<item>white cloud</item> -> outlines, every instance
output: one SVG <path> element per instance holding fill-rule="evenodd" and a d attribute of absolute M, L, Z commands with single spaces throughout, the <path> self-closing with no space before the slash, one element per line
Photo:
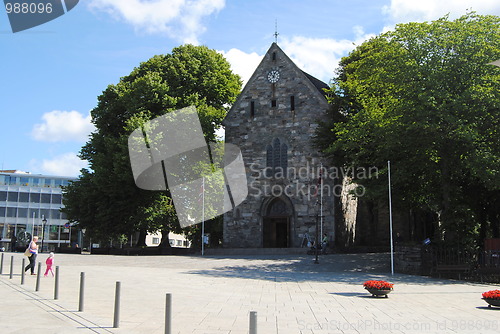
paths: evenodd
<path fill-rule="evenodd" d="M 233 48 L 226 52 L 224 51 L 219 51 L 227 60 L 231 64 L 231 68 L 233 72 L 237 74 L 241 77 L 243 81 L 243 86 L 248 81 L 263 57 L 263 55 L 259 55 L 255 52 L 251 53 L 245 53 L 245 52 L 235 48 Z"/>
<path fill-rule="evenodd" d="M 225 5 L 225 0 L 125 0 L 91 0 L 89 6 L 92 10 L 105 12 L 132 25 L 137 31 L 144 31 L 148 33 L 164 33 L 173 38 L 180 40 L 184 43 L 198 44 L 198 36 L 206 30 L 202 23 L 202 19 L 223 9 Z"/>
<path fill-rule="evenodd" d="M 73 141 L 84 142 L 88 139 L 88 135 L 95 129 L 91 121 L 91 115 L 85 116 L 76 111 L 61 111 L 56 110 L 46 113 L 42 117 L 43 123 L 35 124 L 32 130 L 32 137 L 36 140 L 50 142 Z"/>
<path fill-rule="evenodd" d="M 465 14 L 467 10 L 473 10 L 483 15 L 487 14 L 500 15 L 500 1 L 496 0 L 442 0 L 438 1 L 434 0 L 421 0 L 417 1 L 411 0 L 391 0 L 390 5 L 383 6 L 383 12 L 389 16 L 393 23 L 401 23 L 413 21 L 418 21 L 416 22 L 435 20 L 449 13 L 451 18 L 455 18 Z"/>
<path fill-rule="evenodd" d="M 83 168 L 88 168 L 88 164 L 87 161 L 82 160 L 78 157 L 76 153 L 66 153 L 61 155 L 56 156 L 51 159 L 44 159 L 40 162 L 39 160 L 34 160 L 30 161 L 31 169 L 34 170 L 40 170 L 42 174 L 51 175 L 77 177 L 80 175 L 80 170 Z"/>
<path fill-rule="evenodd" d="M 374 34 L 366 34 L 361 26 L 354 26 L 353 31 L 355 36 L 354 40 L 339 40 L 324 38 L 312 38 L 301 36 L 293 36 L 292 38 L 282 37 L 279 45 L 283 50 L 299 68 L 321 80 L 328 83 L 333 76 L 336 68 L 341 57 L 345 56 L 358 45 L 369 38 L 375 36 Z M 248 53 L 238 49 L 234 48 L 227 51 L 219 51 L 229 62 L 233 71 L 241 76 L 244 84 L 248 81 L 264 56 L 254 52 Z"/>
<path fill-rule="evenodd" d="M 355 40 L 338 40 L 326 38 L 310 38 L 302 36 L 295 36 L 290 39 L 284 37 L 280 45 L 284 51 L 295 63 L 299 68 L 321 80 L 327 83 L 334 76 L 334 72 L 341 58 L 346 55 L 358 45 L 374 35 L 364 33 L 363 28 L 357 25 L 353 29 L 355 33 Z"/>

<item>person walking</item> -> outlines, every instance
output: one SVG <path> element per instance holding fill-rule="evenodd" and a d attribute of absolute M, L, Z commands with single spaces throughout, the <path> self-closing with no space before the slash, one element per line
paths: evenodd
<path fill-rule="evenodd" d="M 327 234 L 325 233 L 324 232 L 321 246 L 322 254 L 326 254 L 327 248 L 329 240 Z"/>
<path fill-rule="evenodd" d="M 38 239 L 38 236 L 34 236 L 28 247 L 29 253 L 32 254 L 28 257 L 29 259 L 29 263 L 25 268 L 25 272 L 29 269 L 31 269 L 31 275 L 36 275 L 34 271 L 35 270 L 36 260 L 38 252 L 38 247 L 37 243 Z"/>
<path fill-rule="evenodd" d="M 14 232 L 12 232 L 11 237 L 11 252 L 15 252 L 16 251 L 17 239 L 17 238 Z"/>
<path fill-rule="evenodd" d="M 46 270 L 44 276 L 45 277 L 49 276 L 48 275 L 48 271 L 49 273 L 49 270 L 54 278 L 54 273 L 52 267 L 53 267 L 54 259 L 54 253 L 50 251 L 49 256 L 46 260 Z"/>

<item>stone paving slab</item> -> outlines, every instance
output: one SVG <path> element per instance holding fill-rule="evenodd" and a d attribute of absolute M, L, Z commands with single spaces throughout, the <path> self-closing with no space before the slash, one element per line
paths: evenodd
<path fill-rule="evenodd" d="M 56 254 L 55 260 L 60 269 L 59 300 L 53 300 L 54 278 L 40 276 L 40 291 L 35 292 L 36 276 L 26 276 L 24 285 L 20 284 L 22 254 L 4 253 L 3 273 L 0 277 L 0 333 L 25 333 L 30 330 L 39 333 L 164 333 L 165 293 L 172 293 L 173 315 L 172 333 L 221 334 L 248 334 L 249 311 L 257 311 L 258 334 L 403 333 L 500 333 L 500 309 L 486 307 L 486 303 L 480 299 L 482 292 L 499 288 L 495 286 L 398 274 L 392 277 L 389 273 L 389 254 L 337 254 L 322 256 L 319 264 L 313 264 L 313 257 L 304 255 L 216 256 L 205 257 L 189 256 L 120 256 Z M 361 285 L 367 279 L 385 279 L 396 284 L 389 298 L 372 298 Z M 112 328 L 115 286 L 117 281 L 121 281 L 121 307 L 119 328 Z M 78 312 L 79 281 L 81 272 L 85 272 L 85 303 L 83 312 Z M 14 256 L 14 277 L 9 279 L 10 256 Z M 40 253 L 38 260 L 43 262 L 47 256 Z"/>

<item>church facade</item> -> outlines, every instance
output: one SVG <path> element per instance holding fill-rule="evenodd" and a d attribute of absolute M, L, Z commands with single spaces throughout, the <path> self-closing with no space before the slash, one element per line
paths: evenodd
<path fill-rule="evenodd" d="M 328 163 L 312 143 L 319 121 L 327 116 L 328 104 L 323 90 L 329 86 L 299 69 L 277 44 L 273 43 L 249 80 L 224 120 L 226 142 L 238 146 L 241 150 L 245 166 L 249 192 L 246 200 L 224 216 L 224 247 L 273 248 L 301 247 L 316 236 L 316 228 L 320 236 L 325 234 L 331 242 L 335 239 L 334 198 L 336 190 L 328 171 Z"/>

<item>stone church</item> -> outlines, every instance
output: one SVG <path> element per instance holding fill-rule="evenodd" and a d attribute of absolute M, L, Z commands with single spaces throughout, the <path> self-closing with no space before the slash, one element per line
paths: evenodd
<path fill-rule="evenodd" d="M 232 211 L 224 214 L 224 247 L 231 248 L 241 247 L 250 248 L 283 248 L 300 247 L 315 239 L 317 230 L 320 239 L 325 233 L 331 245 L 339 249 L 353 246 L 376 247 L 387 250 L 390 238 L 388 202 L 383 198 L 375 202 L 363 199 L 362 193 L 355 197 L 357 185 L 349 181 L 353 178 L 339 176 L 339 166 L 328 166 L 329 163 L 312 144 L 319 121 L 328 117 L 328 105 L 324 90 L 328 85 L 299 69 L 277 44 L 273 43 L 228 113 L 224 121 L 226 142 L 238 146 L 241 150 L 245 166 L 249 193 L 247 198 Z M 400 208 L 394 215 L 394 235 L 398 234 L 402 241 L 419 241 L 433 235 L 433 219 L 427 212 Z"/>
<path fill-rule="evenodd" d="M 332 242 L 335 238 L 334 203 L 333 199 L 335 190 L 332 179 L 327 176 L 327 162 L 312 144 L 312 139 L 318 126 L 318 121 L 326 117 L 328 106 L 324 90 L 328 85 L 299 69 L 277 44 L 273 43 L 228 113 L 224 121 L 226 142 L 237 145 L 241 150 L 246 170 L 249 193 L 245 201 L 224 216 L 224 247 L 273 248 L 301 247 L 315 237 L 317 225 L 319 236 L 325 234 Z"/>

